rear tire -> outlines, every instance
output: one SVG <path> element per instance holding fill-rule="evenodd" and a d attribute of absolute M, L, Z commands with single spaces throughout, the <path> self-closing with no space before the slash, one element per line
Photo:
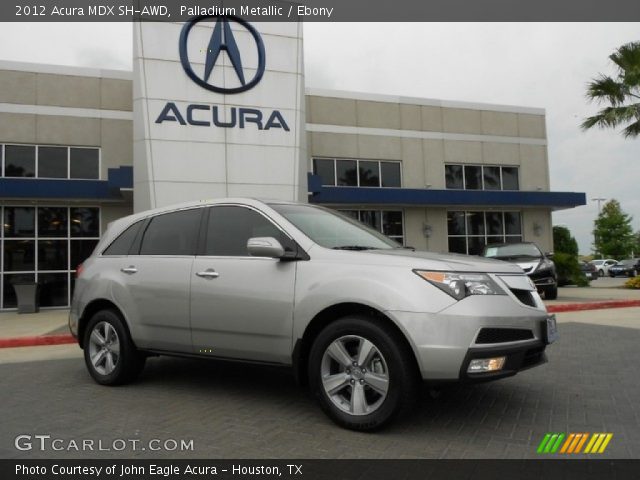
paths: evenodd
<path fill-rule="evenodd" d="M 413 353 L 399 334 L 391 330 L 377 319 L 363 316 L 349 316 L 331 323 L 321 331 L 311 347 L 308 366 L 308 376 L 311 391 L 325 413 L 339 426 L 358 431 L 371 431 L 381 428 L 403 411 L 408 411 L 416 398 L 419 377 Z"/>
<path fill-rule="evenodd" d="M 544 291 L 545 299 L 548 300 L 553 300 L 557 299 L 558 293 L 558 288 L 557 286 L 553 286 L 551 287 L 547 287 Z"/>
<path fill-rule="evenodd" d="M 137 351 L 124 324 L 121 314 L 114 310 L 108 309 L 96 312 L 90 319 L 86 329 L 83 342 L 85 363 L 90 374 L 96 382 L 102 385 L 117 385 L 127 383 L 135 379 L 143 369 L 146 357 Z"/>

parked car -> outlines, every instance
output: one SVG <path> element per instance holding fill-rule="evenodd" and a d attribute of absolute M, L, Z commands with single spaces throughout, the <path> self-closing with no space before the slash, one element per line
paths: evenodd
<path fill-rule="evenodd" d="M 323 410 L 339 425 L 360 431 L 380 428 L 416 400 L 420 379 L 432 382 L 494 380 L 546 362 L 545 347 L 557 338 L 555 317 L 548 314 L 533 284 L 517 265 L 476 257 L 413 251 L 335 211 L 306 204 L 238 199 L 225 199 L 157 209 L 126 217 L 111 223 L 93 253 L 79 269 L 69 317 L 70 330 L 78 340 L 90 375 L 99 384 L 114 385 L 132 381 L 141 371 L 148 355 L 183 355 L 291 366 L 299 382 L 307 384 Z"/>
<path fill-rule="evenodd" d="M 613 259 L 597 259 L 590 261 L 596 266 L 599 276 L 602 277 L 608 275 L 608 271 L 611 266 L 617 264 L 617 261 Z"/>
<path fill-rule="evenodd" d="M 546 299 L 552 300 L 557 298 L 558 290 L 558 285 L 556 269 L 551 257 L 552 253 L 544 254 L 535 243 L 529 242 L 524 242 L 520 243 L 504 243 L 490 244 L 485 247 L 483 251 L 483 256 L 489 258 L 497 259 L 517 264 L 531 279 L 535 284 L 539 292 L 544 294 Z"/>
<path fill-rule="evenodd" d="M 592 262 L 580 261 L 580 267 L 581 271 L 589 281 L 597 280 L 600 276 L 597 268 Z"/>
<path fill-rule="evenodd" d="M 616 264 L 610 267 L 608 272 L 610 277 L 615 277 L 620 275 L 624 275 L 630 277 L 635 277 L 640 271 L 640 257 L 635 259 L 629 259 L 621 260 Z"/>

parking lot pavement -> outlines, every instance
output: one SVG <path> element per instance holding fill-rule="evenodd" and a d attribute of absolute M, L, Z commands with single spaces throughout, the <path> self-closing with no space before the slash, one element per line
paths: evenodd
<path fill-rule="evenodd" d="M 138 383 L 114 388 L 97 386 L 88 375 L 76 346 L 36 347 L 41 352 L 56 348 L 67 351 L 73 358 L 42 360 L 33 358 L 33 349 L 21 349 L 22 361 L 0 364 L 0 400 L 4 415 L 0 438 L 0 458 L 434 458 L 537 458 L 536 447 L 547 432 L 611 432 L 614 436 L 602 458 L 636 458 L 640 457 L 640 385 L 637 381 L 637 366 L 640 362 L 640 330 L 631 319 L 640 317 L 640 308 L 558 314 L 561 339 L 547 350 L 550 363 L 498 382 L 445 388 L 436 399 L 425 390 L 414 413 L 378 434 L 362 434 L 339 429 L 324 416 L 302 388 L 297 387 L 287 370 L 227 363 L 165 358 L 151 358 Z M 193 440 L 193 451 L 121 451 L 18 451 L 13 440 L 19 434 L 44 434 L 67 441 L 91 439 L 110 448 L 114 439 L 140 440 L 142 446 L 152 439 Z M 624 312 L 627 328 L 611 322 Z"/>

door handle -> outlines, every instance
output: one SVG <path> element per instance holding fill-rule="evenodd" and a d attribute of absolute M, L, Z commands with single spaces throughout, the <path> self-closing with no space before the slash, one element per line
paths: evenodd
<path fill-rule="evenodd" d="M 196 275 L 203 278 L 208 279 L 218 278 L 219 277 L 219 273 L 212 269 L 208 269 L 200 272 L 196 272 Z"/>
<path fill-rule="evenodd" d="M 138 269 L 133 266 L 131 264 L 131 266 L 123 268 L 120 269 L 121 272 L 131 275 L 137 273 Z"/>

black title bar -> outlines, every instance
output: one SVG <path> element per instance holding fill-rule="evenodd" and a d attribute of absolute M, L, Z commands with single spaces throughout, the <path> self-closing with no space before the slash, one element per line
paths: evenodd
<path fill-rule="evenodd" d="M 484 21 L 586 21 L 592 22 L 640 21 L 640 1 L 636 0 L 414 0 L 303 0 L 292 2 L 280 0 L 63 0 L 3 0 L 0 4 L 0 22 L 63 22 L 160 21 L 181 22 L 198 15 L 236 15 L 250 21 L 377 22 Z"/>

